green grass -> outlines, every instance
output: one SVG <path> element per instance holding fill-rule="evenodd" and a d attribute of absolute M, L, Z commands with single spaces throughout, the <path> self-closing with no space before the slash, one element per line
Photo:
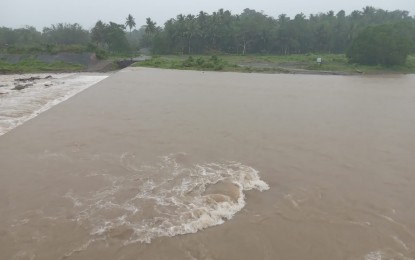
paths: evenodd
<path fill-rule="evenodd" d="M 44 72 L 61 72 L 76 71 L 80 71 L 84 69 L 84 66 L 77 64 L 70 64 L 62 62 L 45 63 L 34 59 L 25 59 L 18 62 L 14 64 L 5 62 L 0 60 L 0 73 L 21 73 Z"/>
<path fill-rule="evenodd" d="M 152 59 L 134 64 L 133 66 L 189 70 L 207 70 L 226 71 L 249 72 L 276 73 L 300 73 L 333 74 L 360 74 L 405 73 L 415 73 L 415 55 L 409 56 L 407 62 L 404 66 L 385 67 L 383 66 L 370 66 L 354 64 L 350 64 L 344 54 L 296 54 L 294 55 L 223 55 L 213 56 L 195 55 L 191 56 L 181 55 L 172 55 L 154 56 Z M 321 57 L 323 62 L 320 66 L 316 61 L 318 57 Z"/>
<path fill-rule="evenodd" d="M 150 59 L 142 62 L 138 62 L 132 65 L 135 66 L 150 67 L 170 69 L 193 70 L 219 71 L 225 70 L 228 71 L 235 67 L 235 65 L 232 65 L 223 59 L 216 56 L 165 56 L 161 57 L 159 56 L 155 56 Z"/>

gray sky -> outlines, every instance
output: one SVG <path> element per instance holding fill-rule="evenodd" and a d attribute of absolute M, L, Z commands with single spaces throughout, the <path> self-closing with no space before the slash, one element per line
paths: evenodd
<path fill-rule="evenodd" d="M 132 14 L 138 26 L 145 24 L 145 17 L 150 17 L 162 26 L 166 20 L 174 17 L 178 14 L 197 14 L 200 10 L 210 13 L 221 8 L 229 10 L 234 14 L 239 13 L 246 8 L 262 11 L 267 15 L 275 17 L 282 13 L 292 17 L 296 14 L 302 12 L 306 15 L 332 10 L 336 12 L 342 9 L 348 14 L 354 10 L 360 10 L 367 5 L 388 10 L 408 10 L 411 16 L 415 15 L 415 0 L 345 0 L 341 1 L 331 0 L 316 0 L 312 1 L 298 0 L 204 0 L 160 0 L 156 1 L 124 0 L 111 1 L 101 0 L 68 0 L 64 1 L 56 0 L 1 0 L 0 9 L 0 26 L 18 28 L 28 25 L 33 25 L 40 30 L 44 27 L 61 22 L 68 23 L 79 23 L 86 29 L 92 28 L 97 20 L 108 22 L 124 23 L 128 14 Z"/>

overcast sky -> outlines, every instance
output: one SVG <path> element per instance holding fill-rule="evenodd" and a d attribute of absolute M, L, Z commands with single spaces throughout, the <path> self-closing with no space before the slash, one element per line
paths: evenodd
<path fill-rule="evenodd" d="M 0 26 L 16 28 L 32 25 L 40 30 L 44 27 L 61 22 L 68 23 L 79 23 L 86 29 L 92 28 L 97 20 L 108 22 L 124 23 L 128 14 L 132 14 L 138 26 L 145 24 L 145 17 L 150 17 L 162 26 L 166 20 L 174 17 L 178 14 L 197 14 L 200 10 L 210 13 L 221 8 L 229 10 L 234 14 L 241 13 L 243 9 L 248 8 L 263 12 L 270 16 L 276 17 L 283 12 L 291 17 L 298 13 L 302 12 L 306 15 L 332 10 L 336 13 L 340 10 L 345 10 L 347 14 L 354 10 L 360 10 L 367 5 L 388 10 L 408 10 L 411 16 L 415 15 L 415 0 L 345 0 L 341 1 L 331 0 L 316 0 L 312 1 L 300 0 L 189 0 L 159 0 L 155 1 L 127 0 L 68 0 L 64 1 L 56 0 L 0 0 Z"/>

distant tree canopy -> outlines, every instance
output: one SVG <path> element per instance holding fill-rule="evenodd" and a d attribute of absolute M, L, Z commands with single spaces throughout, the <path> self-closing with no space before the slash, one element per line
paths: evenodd
<path fill-rule="evenodd" d="M 111 51 L 116 52 L 129 52 L 130 48 L 125 32 L 125 26 L 121 24 L 118 24 L 111 22 L 108 24 L 101 22 L 103 21 L 98 21 L 95 26 L 91 30 L 91 37 L 92 41 L 102 48 L 106 48 Z"/>
<path fill-rule="evenodd" d="M 347 56 L 351 62 L 370 65 L 384 65 L 388 66 L 405 64 L 406 59 L 411 50 L 413 42 L 411 43 L 410 33 L 415 31 L 414 28 L 406 24 L 401 23 L 399 24 L 387 24 L 367 27 L 355 38 L 347 52 Z"/>
<path fill-rule="evenodd" d="M 326 13 L 312 14 L 307 18 L 303 13 L 298 14 L 292 19 L 283 13 L 276 18 L 251 9 L 246 9 L 240 14 L 234 15 L 229 11 L 221 9 L 211 14 L 201 12 L 197 15 L 185 15 L 181 14 L 167 21 L 153 36 L 153 44 L 149 44 L 155 53 L 180 53 L 187 54 L 210 53 L 223 53 L 246 54 L 253 53 L 286 54 L 296 54 L 317 52 L 332 53 L 345 53 L 355 37 L 366 27 L 375 25 L 404 22 L 415 24 L 415 19 L 406 11 L 387 11 L 370 7 L 366 7 L 359 11 L 353 11 L 349 16 L 342 10 L 337 13 L 330 11 Z"/>
<path fill-rule="evenodd" d="M 82 26 L 76 23 L 74 24 L 67 24 L 59 23 L 50 27 L 44 27 L 42 35 L 43 39 L 48 43 L 53 44 L 67 44 L 65 45 L 74 44 L 87 44 L 89 41 L 89 32 L 83 29 Z"/>
<path fill-rule="evenodd" d="M 42 34 L 36 30 L 36 28 L 28 26 L 24 28 L 15 29 L 15 30 L 9 28 L 3 27 L 0 28 L 0 46 L 12 46 L 10 45 L 23 46 L 37 44 L 41 43 L 42 41 Z"/>
<path fill-rule="evenodd" d="M 32 27 L 13 29 L 0 27 L 0 48 L 7 48 L 11 46 L 74 44 L 86 45 L 91 42 L 96 47 L 113 52 L 125 52 L 145 47 L 151 49 L 154 54 L 211 54 L 221 53 L 244 54 L 284 54 L 327 53 L 344 53 L 348 50 L 348 54 L 352 62 L 362 62 L 373 64 L 396 64 L 391 59 L 384 57 L 384 61 L 378 61 L 374 58 L 377 54 L 372 54 L 371 58 L 360 59 L 359 49 L 366 50 L 370 53 L 374 52 L 370 45 L 383 50 L 385 54 L 389 48 L 399 48 L 400 52 L 393 51 L 395 59 L 402 61 L 403 54 L 407 52 L 407 44 L 415 46 L 415 19 L 406 11 L 397 10 L 393 11 L 388 11 L 368 6 L 360 10 L 354 11 L 348 15 L 342 10 L 336 13 L 332 11 L 325 13 L 312 14 L 307 17 L 302 13 L 298 14 L 291 18 L 284 14 L 280 14 L 276 18 L 251 9 L 246 9 L 240 14 L 233 14 L 229 11 L 221 9 L 210 14 L 202 11 L 197 14 L 180 14 L 166 21 L 163 26 L 158 26 L 150 17 L 142 21 L 146 23 L 137 30 L 133 29 L 136 24 L 134 17 L 129 14 L 125 21 L 125 25 L 112 22 L 104 23 L 99 20 L 90 31 L 85 30 L 78 24 L 58 24 L 43 28 L 42 34 Z M 394 30 L 394 26 L 386 24 L 406 24 L 407 29 Z M 402 35 L 410 35 L 407 39 L 402 39 Z M 391 41 L 386 35 L 394 36 Z M 415 51 L 413 46 L 408 52 Z M 126 33 L 127 27 L 130 32 Z"/>

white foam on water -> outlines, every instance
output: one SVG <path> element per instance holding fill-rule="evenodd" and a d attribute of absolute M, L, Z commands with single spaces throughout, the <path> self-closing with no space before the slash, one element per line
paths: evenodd
<path fill-rule="evenodd" d="M 144 165 L 139 163 L 133 154 L 126 153 L 120 156 L 120 164 L 132 174 L 128 176 L 118 176 L 108 182 L 108 186 L 86 196 L 78 196 L 72 193 L 65 195 L 74 203 L 74 210 L 78 212 L 74 220 L 87 230 L 94 239 L 119 238 L 125 244 L 140 242 L 150 243 L 152 239 L 164 236 L 173 236 L 191 233 L 213 226 L 221 224 L 230 219 L 246 205 L 245 191 L 253 189 L 263 191 L 270 189 L 268 185 L 260 179 L 257 170 L 237 162 L 208 163 L 204 164 L 185 165 L 180 162 L 186 156 L 182 154 L 166 156 L 153 165 Z"/>
<path fill-rule="evenodd" d="M 364 256 L 364 260 L 413 260 L 413 258 L 407 256 L 399 252 L 397 252 L 389 248 L 388 249 L 380 250 L 373 251 L 368 253 Z"/>
<path fill-rule="evenodd" d="M 72 73 L 66 74 L 37 74 L 15 75 L 0 75 L 0 85 L 3 85 L 0 89 L 0 116 L 0 136 L 56 105 L 68 99 L 78 93 L 106 78 L 109 75 L 89 75 Z M 38 77 L 39 79 L 32 81 L 31 85 L 21 90 L 12 90 L 17 83 L 15 80 L 21 78 L 29 78 L 32 77 Z M 50 75 L 53 78 L 45 78 Z"/>
<path fill-rule="evenodd" d="M 406 251 L 408 251 L 411 249 L 397 236 L 393 236 L 393 238 L 397 244 L 398 244 L 403 247 Z"/>
<path fill-rule="evenodd" d="M 90 239 L 75 249 L 74 249 L 67 253 L 61 258 L 59 259 L 64 259 L 70 257 L 74 254 L 81 252 L 87 249 L 91 244 L 100 240 L 101 239 Z"/>
<path fill-rule="evenodd" d="M 385 258 L 383 258 L 384 254 L 382 251 L 372 251 L 374 252 L 369 252 L 369 253 L 365 255 L 364 259 L 367 260 L 381 260 Z"/>

